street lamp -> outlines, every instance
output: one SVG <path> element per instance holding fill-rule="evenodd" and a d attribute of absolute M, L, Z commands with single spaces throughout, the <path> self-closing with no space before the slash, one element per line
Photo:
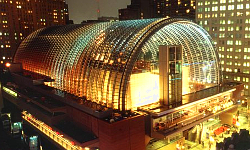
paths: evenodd
<path fill-rule="evenodd" d="M 5 65 L 8 69 L 11 65 L 8 61 Z"/>

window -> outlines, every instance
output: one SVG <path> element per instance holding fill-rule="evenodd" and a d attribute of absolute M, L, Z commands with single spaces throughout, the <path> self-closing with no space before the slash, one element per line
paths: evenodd
<path fill-rule="evenodd" d="M 233 20 L 229 20 L 228 19 L 227 24 L 233 24 Z"/>
<path fill-rule="evenodd" d="M 250 52 L 250 48 L 244 48 L 244 52 Z"/>
<path fill-rule="evenodd" d="M 233 41 L 232 40 L 228 40 L 227 43 L 227 45 L 233 45 Z"/>
<path fill-rule="evenodd" d="M 233 31 L 235 29 L 232 27 L 228 27 L 228 31 Z"/>
<path fill-rule="evenodd" d="M 238 4 L 237 7 L 237 9 L 243 9 L 243 4 Z"/>
<path fill-rule="evenodd" d="M 234 5 L 228 5 L 228 10 L 234 10 Z"/>
<path fill-rule="evenodd" d="M 205 18 L 210 18 L 210 14 L 205 14 Z"/>
<path fill-rule="evenodd" d="M 220 6 L 220 11 L 222 11 L 226 10 L 226 6 Z"/>
<path fill-rule="evenodd" d="M 245 31 L 250 31 L 250 27 L 246 26 L 245 29 Z"/>
<path fill-rule="evenodd" d="M 214 13 L 213 12 L 212 17 L 217 17 L 218 15 Z"/>
<path fill-rule="evenodd" d="M 225 13 L 220 13 L 220 17 L 225 17 Z"/>
<path fill-rule="evenodd" d="M 250 19 L 246 19 L 245 22 L 246 23 L 250 23 Z"/>
<path fill-rule="evenodd" d="M 207 8 L 206 6 L 205 11 L 205 12 L 210 11 L 210 7 Z"/>
<path fill-rule="evenodd" d="M 205 1 L 205 5 L 209 5 L 210 3 L 210 1 Z"/>
<path fill-rule="evenodd" d="M 203 8 L 198 8 L 197 10 L 198 12 L 202 12 L 203 10 Z"/>
<path fill-rule="evenodd" d="M 235 43 L 237 45 L 242 45 L 242 44 L 241 40 L 236 40 Z"/>
<path fill-rule="evenodd" d="M 220 20 L 220 24 L 225 24 L 225 20 Z"/>
<path fill-rule="evenodd" d="M 233 48 L 228 48 L 227 50 L 228 52 L 232 52 L 233 50 Z"/>
<path fill-rule="evenodd" d="M 198 14 L 198 18 L 202 18 L 202 14 Z"/>
<path fill-rule="evenodd" d="M 236 33 L 236 38 L 242 38 L 242 34 Z"/>
<path fill-rule="evenodd" d="M 237 12 L 237 16 L 243 16 L 243 13 L 241 12 Z"/>
<path fill-rule="evenodd" d="M 218 1 L 217 0 L 213 0 L 212 3 L 213 4 L 218 4 Z"/>
<path fill-rule="evenodd" d="M 219 31 L 225 31 L 225 27 L 221 27 L 220 26 Z"/>
<path fill-rule="evenodd" d="M 213 8 L 212 6 L 212 11 L 218 11 L 218 6 L 214 6 Z"/>
<path fill-rule="evenodd" d="M 242 27 L 241 26 L 237 26 L 236 29 L 236 31 L 241 31 L 242 29 Z"/>
<path fill-rule="evenodd" d="M 224 47 L 219 47 L 219 51 L 224 51 Z"/>
<path fill-rule="evenodd" d="M 249 74 L 249 70 L 247 69 L 243 69 L 243 73 Z M 248 82 L 248 78 L 245 79 L 247 79 L 246 82 Z"/>
<path fill-rule="evenodd" d="M 241 52 L 241 49 L 236 49 L 235 52 Z"/>
<path fill-rule="evenodd" d="M 217 27 L 212 27 L 212 31 L 217 31 Z"/>
<path fill-rule="evenodd" d="M 249 4 L 246 4 L 246 9 L 249 9 L 249 7 L 250 9 Z"/>

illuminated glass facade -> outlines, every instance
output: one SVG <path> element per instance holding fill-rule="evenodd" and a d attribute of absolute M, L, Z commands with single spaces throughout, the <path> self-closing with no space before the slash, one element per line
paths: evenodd
<path fill-rule="evenodd" d="M 99 23 L 84 25 L 73 25 L 44 28 L 36 31 L 27 37 L 20 45 L 14 58 L 14 63 L 22 63 L 23 69 L 29 71 L 48 76 L 55 80 L 50 86 L 62 90 L 80 97 L 85 97 L 90 100 L 114 109 L 124 110 L 159 101 L 159 45 L 181 45 L 183 50 L 182 68 L 183 74 L 182 82 L 184 94 L 200 90 L 218 84 L 220 80 L 220 70 L 218 56 L 217 52 L 208 33 L 201 27 L 194 23 L 187 20 L 161 18 L 163 19 L 156 19 L 134 20 L 127 21 Z"/>

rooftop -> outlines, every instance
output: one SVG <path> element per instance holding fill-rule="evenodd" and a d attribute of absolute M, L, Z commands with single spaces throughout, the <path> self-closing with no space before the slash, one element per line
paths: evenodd
<path fill-rule="evenodd" d="M 93 140 L 97 138 L 92 132 L 86 129 L 82 128 L 79 127 L 72 123 L 73 122 L 68 121 L 64 121 L 54 126 L 63 132 L 77 141 L 77 142 L 82 143 Z"/>

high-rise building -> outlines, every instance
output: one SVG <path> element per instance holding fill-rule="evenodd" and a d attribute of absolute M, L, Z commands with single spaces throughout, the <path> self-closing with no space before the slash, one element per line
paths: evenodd
<path fill-rule="evenodd" d="M 224 75 L 224 79 L 239 81 L 245 83 L 245 87 L 244 94 L 249 96 L 250 92 L 249 86 L 250 86 L 249 78 L 250 80 L 250 61 L 249 63 L 250 55 L 250 7 L 249 0 L 212 0 L 214 1 L 206 0 L 197 0 L 197 6 L 196 21 L 206 29 L 210 34 L 214 40 L 219 52 L 219 56 L 221 60 L 222 71 Z"/>
<path fill-rule="evenodd" d="M 131 0 L 131 5 L 128 5 L 127 8 L 119 10 L 119 18 L 120 20 L 139 19 L 153 18 L 170 17 L 177 17 L 188 18 L 194 20 L 195 18 L 195 0 Z"/>
<path fill-rule="evenodd" d="M 31 33 L 36 30 L 41 28 L 46 27 L 57 25 L 64 25 L 68 22 L 69 18 L 68 13 L 68 7 L 64 0 L 0 0 L 0 56 L 0 60 L 2 64 L 6 61 L 10 61 L 12 58 L 18 46 L 23 39 Z"/>

